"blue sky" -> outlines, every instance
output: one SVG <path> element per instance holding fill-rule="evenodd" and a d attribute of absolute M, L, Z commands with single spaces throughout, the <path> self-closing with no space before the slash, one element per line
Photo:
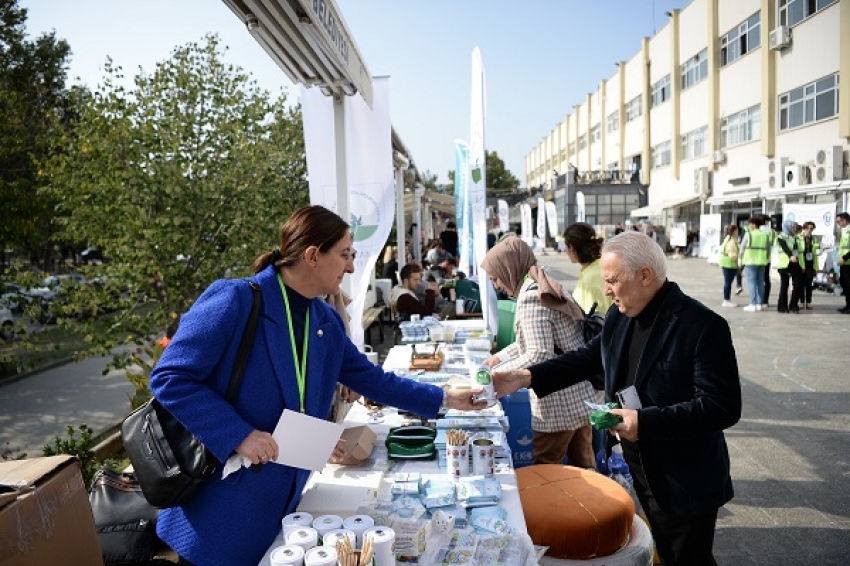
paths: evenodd
<path fill-rule="evenodd" d="M 500 155 L 511 172 L 525 184 L 524 157 L 603 79 L 613 75 L 617 61 L 630 59 L 639 49 L 640 39 L 662 28 L 668 20 L 665 11 L 686 6 L 688 0 L 511 0 L 335 0 L 372 75 L 389 75 L 392 124 L 412 153 L 420 171 L 430 170 L 444 183 L 454 163 L 454 139 L 468 139 L 471 54 L 475 44 L 481 48 L 487 83 L 486 147 Z M 285 88 L 295 100 L 299 92 L 273 63 L 223 2 L 215 0 L 18 0 L 29 11 L 28 34 L 33 35 L 52 30 L 68 41 L 73 52 L 68 79 L 94 87 L 101 80 L 103 64 L 108 55 L 130 75 L 140 68 L 151 73 L 157 62 L 167 59 L 175 46 L 198 40 L 207 32 L 216 32 L 230 49 L 227 60 L 248 70 L 262 87 L 275 91 Z"/>

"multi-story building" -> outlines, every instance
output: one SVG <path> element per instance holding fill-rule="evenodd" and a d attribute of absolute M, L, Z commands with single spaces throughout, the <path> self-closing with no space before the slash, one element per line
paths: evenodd
<path fill-rule="evenodd" d="M 615 224 L 644 217 L 654 224 L 669 228 L 675 222 L 687 222 L 691 230 L 698 231 L 700 214 L 720 213 L 723 224 L 740 223 L 754 213 L 781 213 L 783 203 L 837 202 L 837 211 L 847 211 L 850 185 L 850 89 L 839 90 L 839 76 L 850 77 L 850 0 L 694 0 L 681 10 L 668 12 L 669 22 L 651 38 L 644 38 L 637 53 L 630 60 L 617 63 L 617 71 L 571 111 L 526 157 L 526 186 L 560 189 L 566 223 L 576 220 L 570 191 L 563 186 L 575 181 L 590 188 L 597 182 L 609 185 L 584 207 L 588 223 Z M 631 190 L 620 190 L 625 206 L 603 208 L 617 194 L 616 183 L 630 184 L 638 178 L 648 200 L 640 202 Z M 572 167 L 578 174 L 558 176 Z"/>

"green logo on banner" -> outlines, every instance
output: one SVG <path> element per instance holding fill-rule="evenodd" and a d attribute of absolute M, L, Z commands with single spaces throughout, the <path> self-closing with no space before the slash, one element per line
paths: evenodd
<path fill-rule="evenodd" d="M 473 182 L 477 184 L 478 183 L 480 182 L 482 178 L 481 170 L 480 166 L 475 168 L 471 170 L 471 175 Z"/>

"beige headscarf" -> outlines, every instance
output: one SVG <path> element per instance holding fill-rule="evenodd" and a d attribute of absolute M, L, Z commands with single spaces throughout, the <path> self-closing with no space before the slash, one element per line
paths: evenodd
<path fill-rule="evenodd" d="M 562 285 L 550 277 L 546 271 L 537 265 L 537 261 L 531 248 L 522 240 L 516 237 L 509 237 L 496 244 L 487 254 L 481 264 L 482 268 L 489 274 L 499 279 L 512 297 L 517 297 L 527 275 L 538 284 L 540 299 L 544 307 L 565 313 L 576 320 L 584 320 L 583 311 L 568 294 L 564 293 Z"/>

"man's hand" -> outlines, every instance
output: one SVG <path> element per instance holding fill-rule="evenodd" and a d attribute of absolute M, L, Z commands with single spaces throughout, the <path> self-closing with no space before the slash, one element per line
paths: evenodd
<path fill-rule="evenodd" d="M 608 430 L 617 433 L 620 437 L 635 443 L 639 440 L 638 421 L 638 414 L 636 410 L 628 409 L 610 409 L 611 413 L 622 417 L 622 421 Z"/>
<path fill-rule="evenodd" d="M 474 388 L 454 389 L 448 389 L 446 392 L 446 405 L 451 409 L 467 411 L 472 410 L 481 410 L 487 408 L 488 403 L 485 399 L 477 402 L 473 401 L 474 397 L 483 393 L 483 387 L 472 387 Z"/>
<path fill-rule="evenodd" d="M 522 388 L 530 387 L 531 383 L 531 374 L 529 370 L 525 369 L 515 369 L 517 370 L 498 371 L 492 372 L 493 382 L 497 397 L 501 397 L 513 393 Z"/>
<path fill-rule="evenodd" d="M 483 365 L 486 365 L 492 368 L 500 363 L 500 360 L 498 356 L 494 355 L 483 361 Z"/>

